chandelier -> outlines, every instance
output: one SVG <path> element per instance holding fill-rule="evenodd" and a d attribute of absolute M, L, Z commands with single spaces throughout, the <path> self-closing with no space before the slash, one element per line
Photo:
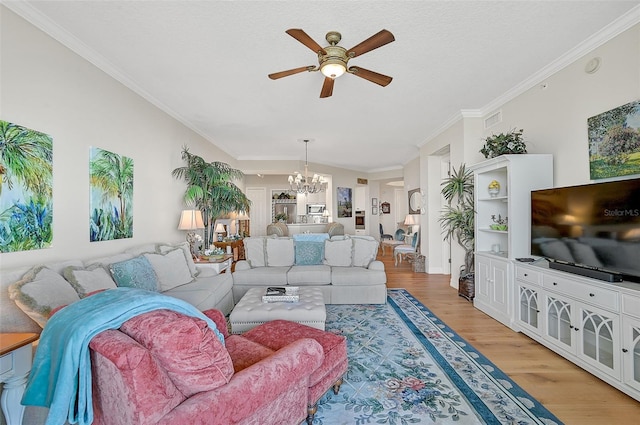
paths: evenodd
<path fill-rule="evenodd" d="M 291 192 L 296 192 L 299 194 L 310 194 L 322 192 L 326 189 L 327 181 L 322 175 L 314 174 L 310 180 L 308 170 L 308 147 L 309 139 L 302 140 L 305 144 L 305 155 L 304 176 L 299 173 L 295 177 L 289 174 L 288 180 Z"/>

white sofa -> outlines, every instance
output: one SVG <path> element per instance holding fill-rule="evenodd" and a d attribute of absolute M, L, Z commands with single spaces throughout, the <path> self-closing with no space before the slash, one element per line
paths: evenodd
<path fill-rule="evenodd" d="M 201 268 L 195 265 L 190 254 L 187 242 L 178 245 L 162 244 L 147 244 L 112 256 L 84 261 L 73 260 L 12 270 L 2 270 L 0 276 L 0 332 L 29 332 L 40 333 L 51 311 L 56 308 L 78 300 L 93 291 L 114 287 L 114 280 L 110 268 L 115 264 L 142 257 L 146 258 L 153 269 L 159 292 L 187 301 L 201 310 L 216 308 L 229 315 L 234 305 L 232 291 L 232 277 L 230 273 L 217 274 L 212 268 Z"/>
<path fill-rule="evenodd" d="M 290 237 L 281 237 L 273 236 L 244 238 L 244 245 L 246 260 L 237 262 L 233 276 L 233 296 L 237 302 L 251 287 L 292 286 L 317 287 L 322 291 L 326 304 L 386 304 L 386 275 L 383 262 L 375 260 L 378 249 L 378 242 L 373 237 L 347 235 L 330 237 L 326 234 L 301 234 Z"/>

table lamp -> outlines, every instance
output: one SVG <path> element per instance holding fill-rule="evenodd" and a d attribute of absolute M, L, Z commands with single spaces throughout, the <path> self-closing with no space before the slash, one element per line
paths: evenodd
<path fill-rule="evenodd" d="M 223 233 L 226 233 L 224 225 L 222 223 L 218 223 L 215 228 L 214 231 L 217 235 L 217 238 L 218 242 L 222 242 L 223 238 Z"/>
<path fill-rule="evenodd" d="M 413 233 L 412 230 L 412 226 L 418 224 L 416 217 L 417 216 L 413 214 L 410 214 L 406 215 L 404 223 L 405 225 L 409 226 L 408 231 L 409 234 Z"/>
<path fill-rule="evenodd" d="M 187 230 L 186 239 L 189 242 L 191 254 L 195 260 L 198 256 L 196 245 L 197 242 L 202 242 L 202 237 L 192 230 L 204 229 L 202 213 L 200 210 L 182 210 L 178 228 L 180 230 Z"/>

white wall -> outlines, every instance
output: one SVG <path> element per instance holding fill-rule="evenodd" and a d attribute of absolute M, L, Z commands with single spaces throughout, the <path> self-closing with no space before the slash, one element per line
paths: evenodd
<path fill-rule="evenodd" d="M 486 136 L 514 129 L 523 129 L 529 153 L 551 153 L 554 157 L 554 186 L 562 186 L 589 183 L 587 118 L 640 98 L 640 25 L 636 25 L 623 33 L 594 49 L 559 71 L 512 99 L 492 108 L 480 118 L 472 114 L 462 117 L 445 130 L 425 143 L 421 148 L 421 185 L 428 188 L 428 219 L 430 229 L 435 230 L 438 211 L 435 191 L 439 189 L 439 181 L 433 181 L 436 175 L 431 168 L 437 166 L 437 162 L 433 157 L 449 149 L 452 166 L 457 168 L 462 161 L 469 165 L 485 160 L 479 152 Z M 452 243 L 452 286 L 457 286 L 457 270 L 463 262 L 463 253 L 457 244 Z M 430 269 L 439 259 L 437 252 L 440 242 L 431 230 L 429 234 L 428 254 Z M 502 113 L 502 122 L 485 130 L 483 126 L 483 118 L 497 111 Z M 601 57 L 602 67 L 594 74 L 587 74 L 584 70 L 586 63 L 594 57 Z"/>
<path fill-rule="evenodd" d="M 1 5 L 0 37 L 3 43 L 0 53 L 0 119 L 47 133 L 53 137 L 53 243 L 50 249 L 0 254 L 2 269 L 72 258 L 88 258 L 109 254 L 143 243 L 161 241 L 175 242 L 184 240 L 184 233 L 177 230 L 185 185 L 171 177 L 171 170 L 182 165 L 181 150 L 183 144 L 209 161 L 218 160 L 233 164 L 233 159 L 107 75 Z M 130 239 L 89 243 L 89 150 L 91 145 L 130 157 L 134 160 L 134 237 Z"/>
<path fill-rule="evenodd" d="M 587 123 L 588 118 L 632 101 L 640 99 L 640 25 L 637 25 L 592 51 L 565 68 L 501 107 L 503 122 L 487 130 L 482 137 L 514 128 L 523 128 L 529 153 L 552 153 L 554 157 L 554 182 L 556 186 L 563 186 L 588 183 L 590 179 L 589 170 Z M 586 63 L 594 57 L 601 57 L 601 68 L 594 74 L 587 74 L 584 70 Z M 478 162 L 484 158 L 477 152 L 481 147 L 483 142 L 480 138 L 471 150 L 476 152 L 475 158 Z"/>

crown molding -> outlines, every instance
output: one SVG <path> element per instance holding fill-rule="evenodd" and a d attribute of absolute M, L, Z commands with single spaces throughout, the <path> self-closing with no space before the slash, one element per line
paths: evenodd
<path fill-rule="evenodd" d="M 478 109 L 465 109 L 449 118 L 428 137 L 418 144 L 419 148 L 423 146 L 461 119 L 466 118 L 481 118 L 494 111 L 501 108 L 502 106 L 566 67 L 640 22 L 640 5 L 635 7 L 597 32 L 557 59 L 491 102 Z"/>
<path fill-rule="evenodd" d="M 640 22 L 640 6 L 636 6 L 627 13 L 623 15 L 606 26 L 551 63 L 529 77 L 502 95 L 481 108 L 483 116 L 498 109 L 502 106 L 528 90 L 536 86 L 554 74 L 565 68 L 589 53 Z"/>

